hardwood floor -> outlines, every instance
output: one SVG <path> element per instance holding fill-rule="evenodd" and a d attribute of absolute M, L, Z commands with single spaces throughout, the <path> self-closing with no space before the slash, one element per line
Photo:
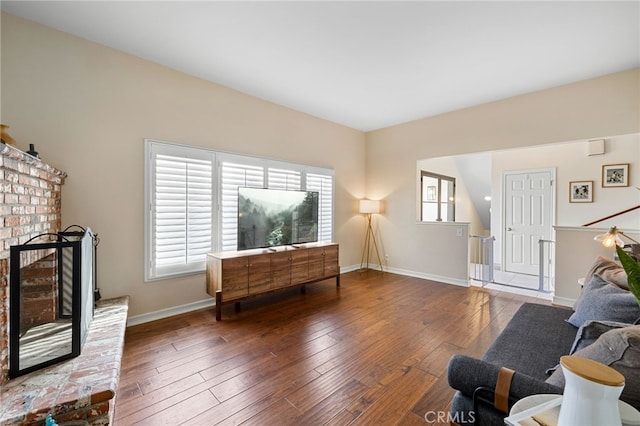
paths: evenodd
<path fill-rule="evenodd" d="M 296 289 L 243 302 L 241 312 L 235 312 L 232 304 L 223 308 L 223 321 L 215 322 L 215 309 L 203 310 L 128 328 L 116 404 L 115 425 L 207 425 L 225 424 L 272 425 L 425 424 L 425 413 L 446 410 L 453 393 L 446 381 L 446 366 L 451 355 L 458 352 L 480 357 L 524 301 L 546 303 L 540 300 L 507 293 L 455 286 L 387 273 L 369 271 L 342 274 L 340 289 L 336 289 L 334 280 L 307 285 L 305 295 Z"/>

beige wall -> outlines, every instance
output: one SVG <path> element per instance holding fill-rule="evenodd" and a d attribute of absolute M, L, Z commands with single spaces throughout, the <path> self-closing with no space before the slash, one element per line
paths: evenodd
<path fill-rule="evenodd" d="M 2 122 L 11 125 L 10 133 L 25 151 L 32 142 L 44 160 L 69 173 L 63 191 L 63 226 L 74 224 L 89 226 L 100 235 L 98 281 L 103 297 L 131 295 L 130 315 L 138 315 L 209 299 L 205 291 L 204 275 L 143 283 L 143 138 L 149 138 L 334 168 L 336 185 L 335 214 L 335 239 L 341 246 L 340 262 L 343 267 L 359 264 L 364 219 L 355 213 L 356 200 L 364 195 L 365 134 L 360 132 L 269 103 L 64 33 L 6 14 L 2 14 Z"/>
<path fill-rule="evenodd" d="M 380 222 L 381 232 L 390 266 L 434 276 L 448 276 L 449 271 L 465 271 L 467 266 L 459 251 L 467 250 L 453 233 L 434 225 L 426 227 L 416 222 L 416 180 L 415 165 L 417 160 L 458 154 L 589 139 L 614 135 L 634 134 L 640 132 L 640 69 L 632 70 L 499 101 L 424 119 L 368 133 L 366 156 L 366 181 L 367 197 L 385 199 L 386 211 L 385 220 Z M 558 253 L 557 262 L 567 261 L 564 253 Z M 636 166 L 632 173 L 639 173 Z"/>
<path fill-rule="evenodd" d="M 640 73 L 637 69 L 474 107 L 379 130 L 367 134 L 293 111 L 16 17 L 2 13 L 1 121 L 11 126 L 10 132 L 24 149 L 33 142 L 44 160 L 70 174 L 63 191 L 63 225 L 78 224 L 91 226 L 101 237 L 99 252 L 99 284 L 105 297 L 131 294 L 131 315 L 138 315 L 205 300 L 204 275 L 143 283 L 143 138 L 149 138 L 335 168 L 336 181 L 335 239 L 341 244 L 341 266 L 359 265 L 364 227 L 363 217 L 356 214 L 358 198 L 385 199 L 385 212 L 377 221 L 384 253 L 389 255 L 388 264 L 394 271 L 461 284 L 467 281 L 467 227 L 416 223 L 416 161 L 425 158 L 636 133 L 640 132 Z"/>

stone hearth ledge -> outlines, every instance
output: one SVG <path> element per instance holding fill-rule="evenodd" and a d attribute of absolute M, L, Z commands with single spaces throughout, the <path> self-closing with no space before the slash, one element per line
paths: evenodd
<path fill-rule="evenodd" d="M 119 380 L 128 310 L 129 296 L 98 301 L 92 323 L 80 356 L 11 380 L 3 386 L 0 392 L 0 425 L 42 425 L 49 413 L 58 423 L 71 422 L 87 425 L 106 425 L 112 423 L 117 385 Z"/>

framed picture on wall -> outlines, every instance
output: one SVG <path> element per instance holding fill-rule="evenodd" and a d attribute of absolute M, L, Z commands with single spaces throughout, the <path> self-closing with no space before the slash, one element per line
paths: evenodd
<path fill-rule="evenodd" d="M 593 181 L 573 181 L 569 183 L 569 188 L 570 192 L 569 197 L 569 201 L 572 203 L 589 203 L 593 202 Z"/>
<path fill-rule="evenodd" d="M 624 164 L 602 165 L 602 187 L 624 187 L 628 186 L 629 164 L 628 163 Z"/>

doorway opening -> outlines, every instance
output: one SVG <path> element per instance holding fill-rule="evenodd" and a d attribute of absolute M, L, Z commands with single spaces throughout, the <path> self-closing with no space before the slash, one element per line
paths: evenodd
<path fill-rule="evenodd" d="M 483 286 L 498 286 L 550 295 L 554 288 L 554 261 L 553 226 L 555 218 L 555 168 L 508 171 L 502 173 L 500 189 L 498 202 L 494 203 L 493 207 L 500 207 L 498 214 L 491 214 L 491 228 L 486 236 L 470 236 L 470 279 Z"/>

